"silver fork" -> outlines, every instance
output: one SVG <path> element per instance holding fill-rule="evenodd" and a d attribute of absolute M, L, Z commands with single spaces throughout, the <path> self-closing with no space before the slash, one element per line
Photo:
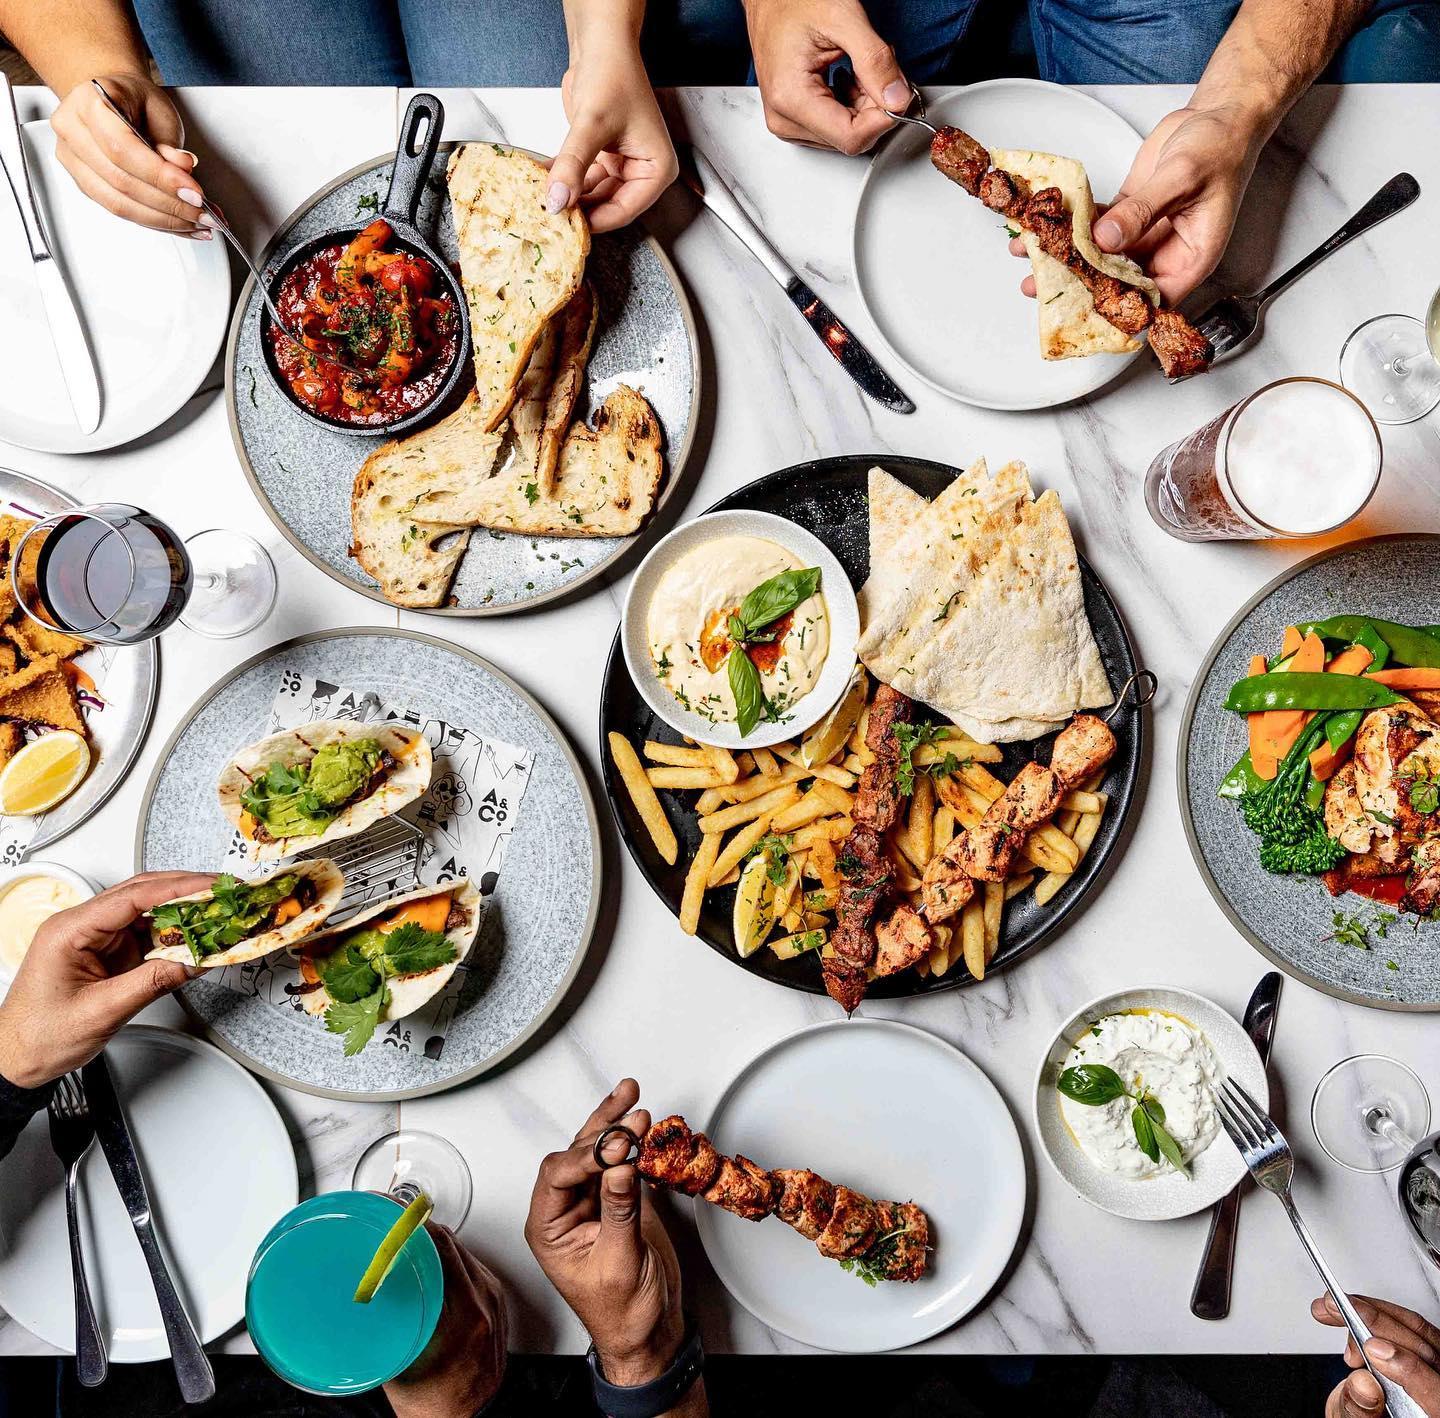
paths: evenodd
<path fill-rule="evenodd" d="M 1248 340 L 1258 327 L 1260 311 L 1272 298 L 1347 243 L 1411 204 L 1420 194 L 1420 184 L 1410 173 L 1402 172 L 1393 177 L 1351 218 L 1325 242 L 1258 292 L 1250 295 L 1230 295 L 1222 298 L 1203 313 L 1195 323 L 1197 329 L 1213 346 L 1215 357 L 1219 358 Z"/>
<path fill-rule="evenodd" d="M 82 1386 L 95 1387 L 104 1382 L 108 1372 L 108 1360 L 96 1318 L 86 1276 L 78 1219 L 78 1191 L 79 1169 L 95 1140 L 95 1129 L 82 1088 L 72 1074 L 59 1079 L 47 1111 L 52 1148 L 66 1169 L 65 1195 L 75 1306 L 77 1376 Z"/>
<path fill-rule="evenodd" d="M 1235 1080 L 1227 1079 L 1216 1097 L 1217 1109 L 1223 1126 L 1242 1157 L 1257 1185 L 1275 1194 L 1281 1202 L 1301 1242 L 1344 1321 L 1367 1369 L 1382 1389 L 1388 1413 L 1394 1418 L 1426 1418 L 1424 1409 L 1398 1384 L 1375 1371 L 1363 1346 L 1373 1335 L 1335 1278 L 1293 1202 L 1290 1189 L 1294 1171 L 1294 1157 L 1290 1145 L 1267 1114 Z"/>

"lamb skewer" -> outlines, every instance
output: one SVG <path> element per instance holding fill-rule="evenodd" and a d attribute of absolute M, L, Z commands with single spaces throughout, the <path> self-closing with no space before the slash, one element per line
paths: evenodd
<path fill-rule="evenodd" d="M 646 1180 L 710 1202 L 746 1220 L 759 1221 L 772 1214 L 815 1243 L 821 1255 L 855 1266 L 867 1280 L 917 1281 L 928 1264 L 929 1222 L 925 1212 L 915 1204 L 876 1200 L 805 1169 L 767 1171 L 745 1157 L 723 1155 L 703 1133 L 693 1131 L 679 1114 L 655 1122 L 642 1138 L 619 1126 L 606 1129 L 595 1142 L 594 1154 L 604 1167 L 603 1146 L 612 1135 L 626 1135 L 639 1151 L 634 1164 Z"/>

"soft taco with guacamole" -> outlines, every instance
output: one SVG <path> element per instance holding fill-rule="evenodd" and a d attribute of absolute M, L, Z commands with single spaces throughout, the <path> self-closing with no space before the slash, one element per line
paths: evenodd
<path fill-rule="evenodd" d="M 172 960 L 206 969 L 241 963 L 264 957 L 298 941 L 321 928 L 339 904 L 345 880 L 336 863 L 325 858 L 298 863 L 249 881 L 225 873 L 217 877 L 210 888 L 157 905 L 148 913 L 152 948 L 147 958 Z"/>
<path fill-rule="evenodd" d="M 422 732 L 402 725 L 333 720 L 275 733 L 240 751 L 223 771 L 217 784 L 221 810 L 245 840 L 252 859 L 272 862 L 353 835 L 419 798 L 428 786 L 432 770 L 432 751 Z"/>
<path fill-rule="evenodd" d="M 297 993 L 306 1012 L 324 1018 L 328 1030 L 345 1036 L 344 1053 L 349 1057 L 364 1048 L 380 1024 L 414 1014 L 444 987 L 474 944 L 480 921 L 480 891 L 466 879 L 442 885 L 429 885 L 394 897 L 359 912 L 342 925 L 293 944 L 303 981 Z"/>

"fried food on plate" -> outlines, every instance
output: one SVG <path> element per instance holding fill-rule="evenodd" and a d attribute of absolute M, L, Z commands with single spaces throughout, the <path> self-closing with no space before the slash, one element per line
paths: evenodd
<path fill-rule="evenodd" d="M 456 149 L 447 166 L 447 179 L 460 254 L 461 279 L 470 313 L 477 392 L 483 429 L 494 430 L 507 417 L 534 349 L 549 321 L 564 308 L 581 285 L 591 236 L 584 216 L 576 207 L 554 214 L 546 209 L 549 169 L 528 155 L 490 142 L 470 142 Z"/>
<path fill-rule="evenodd" d="M 613 732 L 607 736 L 612 758 L 624 784 L 658 852 L 667 863 L 673 865 L 678 854 L 678 844 L 654 789 L 649 782 L 632 745 L 620 734 Z"/>
<path fill-rule="evenodd" d="M 62 661 L 55 657 L 43 657 L 33 661 L 21 669 L 0 679 L 0 719 L 12 720 L 25 725 L 40 725 L 60 729 L 67 729 L 84 736 L 86 728 L 73 681 Z"/>

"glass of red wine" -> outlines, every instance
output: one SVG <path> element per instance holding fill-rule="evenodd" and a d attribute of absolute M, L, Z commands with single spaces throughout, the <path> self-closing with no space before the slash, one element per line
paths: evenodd
<path fill-rule="evenodd" d="M 106 503 L 63 510 L 34 523 L 11 551 L 10 574 L 16 601 L 33 620 L 45 627 L 101 644 L 133 645 L 153 638 L 177 620 L 199 634 L 220 638 L 241 635 L 261 624 L 273 608 L 277 583 L 273 562 L 260 544 L 244 534 L 221 529 L 206 530 L 184 541 L 159 518 L 128 504 Z"/>

